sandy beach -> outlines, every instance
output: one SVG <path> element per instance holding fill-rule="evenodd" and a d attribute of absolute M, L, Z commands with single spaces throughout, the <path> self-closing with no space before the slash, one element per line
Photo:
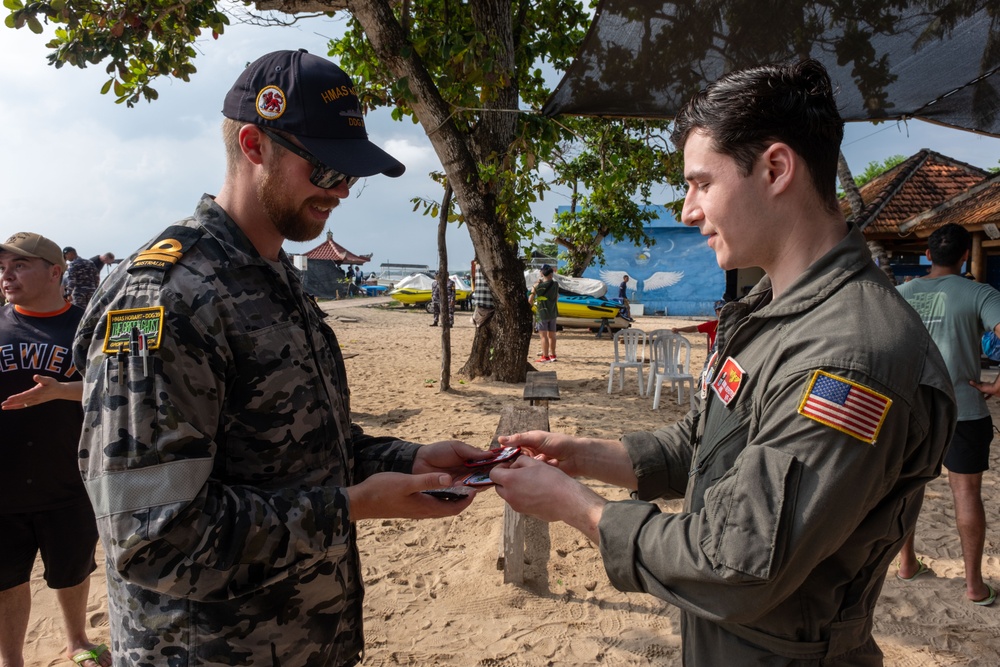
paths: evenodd
<path fill-rule="evenodd" d="M 550 526 L 547 555 L 527 562 L 524 585 L 505 584 L 496 564 L 502 525 L 503 501 L 488 489 L 459 517 L 429 521 L 391 520 L 363 521 L 359 525 L 366 595 L 367 666 L 411 665 L 469 667 L 680 665 L 679 617 L 676 609 L 649 595 L 620 593 L 609 584 L 597 550 L 585 537 L 561 524 Z M 421 310 L 364 306 L 366 300 L 324 303 L 345 354 L 352 392 L 353 418 L 371 434 L 389 434 L 424 444 L 453 437 L 485 449 L 490 443 L 503 405 L 522 404 L 522 387 L 457 376 L 470 347 L 474 331 L 469 312 L 457 312 L 452 337 L 452 390 L 440 393 L 440 329 L 429 327 L 431 316 Z M 1000 664 L 1000 602 L 990 608 L 977 607 L 965 599 L 962 560 L 946 473 L 929 485 L 917 532 L 917 549 L 932 572 L 912 582 L 899 581 L 890 570 L 876 613 L 875 634 L 890 666 L 907 667 L 954 665 L 992 667 Z M 625 431 L 650 429 L 678 420 L 686 411 L 665 391 L 658 411 L 652 411 L 652 397 L 639 397 L 635 371 L 627 372 L 624 392 L 606 393 L 612 344 L 608 335 L 600 339 L 585 329 L 568 329 L 558 334 L 558 362 L 544 369 L 557 371 L 561 400 L 550 405 L 551 430 L 615 438 Z M 63 654 L 60 612 L 53 592 L 45 588 L 37 562 L 32 581 L 32 612 L 25 648 L 26 665 L 69 665 Z M 991 467 L 982 481 L 988 524 L 983 575 L 995 585 L 1000 584 L 1000 443 L 994 442 Z M 104 570 L 101 564 L 93 576 L 88 616 L 93 641 L 108 641 Z M 646 331 L 693 323 L 687 318 L 640 317 L 634 325 Z M 700 369 L 705 358 L 705 336 L 690 333 L 695 368 Z M 591 482 L 593 489 L 611 500 L 627 497 L 621 489 Z M 995 423 L 1000 424 L 1000 402 L 991 400 Z M 679 510 L 679 501 L 661 504 L 666 511 Z M 529 350 L 539 352 L 536 337 Z"/>

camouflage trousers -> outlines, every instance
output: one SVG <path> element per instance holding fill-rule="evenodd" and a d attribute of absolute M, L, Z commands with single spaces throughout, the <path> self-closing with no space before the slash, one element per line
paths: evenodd
<path fill-rule="evenodd" d="M 432 297 L 433 324 L 438 324 L 440 315 L 444 309 L 443 305 L 439 299 Z M 454 326 L 454 320 L 455 302 L 450 300 L 447 306 L 449 326 Z"/>

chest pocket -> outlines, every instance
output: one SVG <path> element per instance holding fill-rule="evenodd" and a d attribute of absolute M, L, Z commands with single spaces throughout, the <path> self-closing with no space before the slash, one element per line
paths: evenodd
<path fill-rule="evenodd" d="M 693 457 L 690 475 L 695 478 L 695 485 L 704 488 L 714 483 L 723 476 L 746 446 L 749 438 L 751 414 L 751 402 L 748 398 L 738 402 L 731 410 L 713 398 L 708 415 L 704 415 L 704 426 L 699 434 L 700 442 Z"/>
<path fill-rule="evenodd" d="M 233 342 L 236 373 L 228 402 L 231 407 L 226 413 L 226 472 L 236 480 L 265 486 L 268 480 L 279 480 L 286 485 L 290 478 L 302 477 L 304 485 L 313 482 L 311 473 L 322 474 L 332 457 L 336 438 L 331 436 L 331 411 L 316 363 L 302 327 L 288 321 L 237 336 Z"/>

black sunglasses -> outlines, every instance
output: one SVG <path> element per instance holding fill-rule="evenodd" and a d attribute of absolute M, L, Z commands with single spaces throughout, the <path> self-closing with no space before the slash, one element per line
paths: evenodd
<path fill-rule="evenodd" d="M 329 189 L 336 187 L 346 181 L 348 187 L 352 187 L 361 177 L 350 176 L 328 167 L 310 153 L 294 144 L 275 132 L 265 127 L 258 126 L 262 132 L 277 144 L 303 158 L 314 167 L 310 177 L 310 182 L 320 188 Z"/>

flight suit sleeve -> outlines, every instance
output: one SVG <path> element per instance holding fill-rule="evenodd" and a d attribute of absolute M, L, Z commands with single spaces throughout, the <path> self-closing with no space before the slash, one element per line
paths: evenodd
<path fill-rule="evenodd" d="M 303 372 L 280 373 L 306 345 L 296 338 L 296 327 L 280 324 L 281 331 L 263 332 L 283 344 L 252 350 L 253 368 L 234 368 L 232 349 L 215 295 L 203 292 L 185 298 L 157 284 L 139 280 L 89 308 L 75 340 L 75 361 L 85 374 L 85 417 L 80 452 L 82 474 L 97 515 L 99 529 L 109 563 L 127 580 L 148 589 L 199 600 L 219 600 L 247 595 L 310 565 L 321 557 L 330 558 L 347 551 L 351 530 L 347 495 L 334 481 L 347 477 L 325 472 L 347 462 L 307 465 L 325 454 L 301 444 L 319 442 L 305 424 L 323 409 Z M 164 314 L 158 349 L 150 351 L 147 373 L 137 358 L 122 359 L 103 351 L 108 325 L 106 311 L 162 307 Z M 248 444 L 243 435 L 263 428 L 271 429 L 273 441 Z M 224 408 L 228 395 L 238 391 L 244 412 L 231 416 Z M 268 484 L 268 465 L 289 466 L 277 483 Z M 250 480 L 243 484 L 223 483 L 223 477 Z M 264 306 L 259 303 L 241 303 L 245 310 Z M 258 290 L 244 298 L 265 299 Z M 241 344 L 252 349 L 252 339 Z"/>
<path fill-rule="evenodd" d="M 683 420 L 668 427 L 651 432 L 637 432 L 624 435 L 621 439 L 630 458 L 638 481 L 637 497 L 642 500 L 650 500 L 658 498 L 671 499 L 682 498 L 685 493 L 693 448 L 692 440 L 699 416 L 698 410 L 690 410 Z"/>
<path fill-rule="evenodd" d="M 947 387 L 923 383 L 904 394 L 880 387 L 863 374 L 842 369 L 832 371 L 892 397 L 875 445 L 797 413 L 813 372 L 802 370 L 774 379 L 760 391 L 752 423 L 747 424 L 747 442 L 730 466 L 707 490 L 701 510 L 667 515 L 650 504 L 636 501 L 612 502 L 606 506 L 599 525 L 600 548 L 609 577 L 619 590 L 647 592 L 709 620 L 748 623 L 760 618 L 799 588 L 817 565 L 839 550 L 865 520 L 877 526 L 871 540 L 902 540 L 904 527 L 899 519 L 910 502 L 918 507 L 924 484 L 939 472 L 942 453 L 955 421 L 955 407 Z M 867 566 L 869 544 L 849 555 L 859 570 Z"/>

